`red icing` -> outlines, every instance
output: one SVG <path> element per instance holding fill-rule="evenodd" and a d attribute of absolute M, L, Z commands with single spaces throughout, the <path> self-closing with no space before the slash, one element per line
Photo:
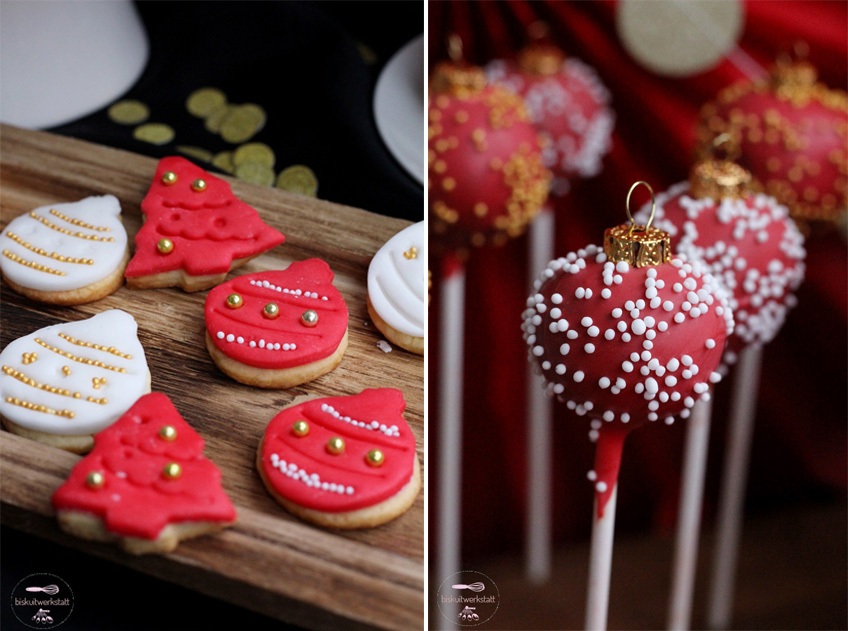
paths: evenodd
<path fill-rule="evenodd" d="M 597 515 L 599 519 L 603 517 L 606 506 L 618 481 L 624 443 L 632 428 L 628 428 L 618 425 L 604 427 L 600 430 L 596 446 L 594 470 L 596 475 L 595 484 L 602 483 L 606 486 L 603 491 L 596 490 L 596 505 Z"/>
<path fill-rule="evenodd" d="M 848 189 L 848 100 L 844 92 L 829 91 L 821 84 L 806 87 L 798 86 L 791 92 L 800 99 L 794 102 L 773 88 L 771 80 L 732 86 L 702 110 L 701 130 L 702 146 L 709 147 L 714 137 L 726 131 L 732 132 L 740 141 L 741 154 L 736 161 L 751 172 L 767 193 L 776 197 L 791 210 L 793 217 L 815 219 L 832 219 L 844 211 Z"/>
<path fill-rule="evenodd" d="M 337 349 L 343 338 L 348 325 L 348 309 L 342 296 L 332 284 L 333 274 L 328 264 L 319 258 L 292 263 L 287 269 L 243 275 L 218 286 L 209 292 L 205 305 L 205 318 L 207 331 L 217 348 L 229 357 L 246 365 L 268 369 L 278 369 L 304 365 L 327 357 Z M 318 323 L 311 328 L 301 323 L 302 314 L 309 309 L 318 312 Z M 279 306 L 279 316 L 274 319 L 265 318 L 262 310 L 270 301 Z M 243 305 L 235 310 L 227 306 L 226 298 L 234 292 L 243 298 Z M 300 296 L 260 285 L 264 281 L 278 288 L 301 291 Z M 282 350 L 284 344 L 296 344 L 295 350 Z M 268 349 L 267 344 L 280 344 L 281 350 Z M 267 342 L 265 347 L 258 346 L 261 339 Z M 233 335 L 233 341 L 227 341 L 226 335 Z M 224 333 L 224 339 L 218 337 L 218 333 Z M 305 294 L 318 294 L 317 298 Z"/>
<path fill-rule="evenodd" d="M 141 205 L 146 221 L 135 237 L 135 253 L 126 270 L 126 277 L 144 276 L 182 269 L 193 276 L 227 273 L 234 260 L 255 256 L 283 243 L 285 236 L 264 223 L 255 209 L 234 197 L 229 184 L 181 157 L 168 157 L 160 160 L 150 188 Z M 162 238 L 169 238 L 175 245 L 169 254 L 160 253 L 156 246 Z M 162 182 L 162 176 L 167 170 L 177 174 L 177 182 L 170 186 Z M 191 184 L 198 179 L 206 181 L 206 189 L 201 192 L 192 191 Z"/>
<path fill-rule="evenodd" d="M 203 455 L 204 441 L 183 419 L 165 394 L 155 392 L 142 397 L 115 423 L 95 436 L 95 448 L 73 468 L 67 481 L 54 492 L 52 499 L 53 509 L 89 512 L 104 520 L 107 531 L 122 536 L 155 539 L 166 525 L 188 521 L 233 522 L 236 518 L 235 509 L 221 486 L 221 471 Z M 94 489 L 86 486 L 86 478 L 93 470 L 102 473 L 106 479 L 102 487 Z M 173 462 L 179 463 L 182 474 L 177 479 L 169 480 L 162 476 L 163 467 Z M 177 432 L 176 440 L 168 441 L 158 435 L 162 426 L 172 426 Z"/>
<path fill-rule="evenodd" d="M 501 238 L 518 236 L 546 199 L 550 175 L 542 165 L 538 131 L 529 121 L 527 112 L 521 99 L 501 86 L 492 85 L 475 94 L 462 98 L 441 94 L 431 95 L 429 108 L 430 124 L 428 180 L 430 184 L 428 199 L 433 232 L 449 244 L 448 249 L 474 244 L 481 245 L 485 238 L 497 235 Z M 509 175 L 503 171 L 508 162 L 517 166 L 507 168 Z M 474 211 L 485 204 L 486 213 Z"/>
<path fill-rule="evenodd" d="M 397 388 L 365 389 L 359 395 L 316 399 L 281 411 L 269 424 L 265 432 L 261 456 L 261 464 L 266 477 L 276 492 L 295 503 L 304 507 L 326 512 L 346 512 L 375 505 L 397 494 L 412 479 L 415 463 L 415 439 L 402 414 L 406 406 L 402 393 Z M 272 453 L 287 464 L 293 463 L 308 474 L 317 474 L 321 482 L 340 484 L 354 489 L 352 494 L 337 492 L 306 484 L 303 480 L 284 475 L 272 462 Z M 378 429 L 364 429 L 322 410 L 323 405 L 330 405 L 342 416 L 368 424 L 375 420 L 388 427 L 397 426 L 397 435 L 389 436 Z M 332 455 L 326 451 L 326 441 L 335 436 L 341 437 L 347 446 L 341 455 Z M 379 449 L 386 456 L 383 465 L 376 467 L 367 463 L 365 457 L 371 449 Z M 306 420 L 310 429 L 306 436 L 298 437 L 291 432 L 292 426 L 297 420 Z"/>

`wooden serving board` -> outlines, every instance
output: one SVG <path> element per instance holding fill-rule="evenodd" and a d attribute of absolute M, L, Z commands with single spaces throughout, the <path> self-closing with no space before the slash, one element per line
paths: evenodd
<path fill-rule="evenodd" d="M 349 346 L 339 368 L 315 381 L 286 391 L 264 390 L 239 384 L 218 371 L 205 349 L 203 310 L 206 291 L 189 294 L 178 289 L 130 290 L 124 287 L 103 300 L 78 307 L 56 307 L 35 303 L 2 286 L 1 346 L 46 325 L 82 319 L 115 307 L 135 316 L 152 375 L 152 388 L 168 395 L 182 415 L 206 439 L 206 455 L 222 469 L 223 484 L 238 510 L 238 523 L 226 531 L 184 542 L 172 554 L 134 557 L 113 546 L 74 539 L 58 530 L 49 499 L 80 457 L 3 431 L 0 435 L 2 523 L 287 622 L 313 629 L 369 628 L 406 629 L 424 628 L 424 504 L 422 492 L 408 513 L 379 528 L 360 531 L 337 531 L 318 528 L 292 517 L 268 495 L 254 467 L 257 443 L 270 419 L 299 395 L 332 396 L 355 394 L 368 387 L 394 387 L 403 391 L 407 403 L 406 418 L 416 436 L 420 460 L 423 464 L 424 359 L 397 348 L 386 354 L 376 344 L 383 338 L 370 322 L 366 307 L 367 265 L 380 246 L 409 222 L 230 179 L 235 194 L 258 210 L 265 221 L 286 235 L 286 243 L 231 273 L 229 277 L 263 270 L 284 268 L 294 261 L 318 256 L 328 262 L 350 311 Z M 140 205 L 153 177 L 157 160 L 52 134 L 0 126 L 0 226 L 36 206 L 77 200 L 90 195 L 111 193 L 118 197 L 130 240 L 141 225 Z"/>

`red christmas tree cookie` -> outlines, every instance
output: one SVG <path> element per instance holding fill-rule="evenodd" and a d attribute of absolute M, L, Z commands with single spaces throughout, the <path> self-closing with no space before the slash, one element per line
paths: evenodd
<path fill-rule="evenodd" d="M 235 197 L 228 183 L 212 175 L 182 157 L 168 157 L 160 160 L 151 186 L 141 205 L 146 221 L 135 237 L 135 253 L 126 270 L 127 285 L 131 288 L 150 288 L 179 286 L 188 291 L 197 291 L 211 287 L 224 280 L 228 272 L 264 252 L 284 242 L 284 235 L 264 223 L 255 209 Z"/>
<path fill-rule="evenodd" d="M 389 388 L 363 390 L 359 395 L 314 399 L 282 410 L 269 424 L 257 450 L 257 467 L 262 479 L 272 496 L 289 511 L 301 518 L 324 526 L 340 528 L 360 528 L 377 526 L 393 519 L 407 510 L 417 497 L 421 484 L 415 438 L 402 415 L 406 405 L 401 391 Z"/>
<path fill-rule="evenodd" d="M 347 346 L 348 310 L 343 297 L 333 285 L 333 274 L 328 264 L 319 258 L 293 263 L 285 270 L 266 271 L 241 276 L 217 287 L 208 294 L 205 305 L 206 343 L 209 353 L 220 370 L 239 382 L 265 388 L 289 388 L 315 379 L 331 371 L 339 364 Z"/>
<path fill-rule="evenodd" d="M 220 470 L 203 455 L 204 441 L 183 419 L 165 394 L 155 392 L 142 397 L 113 425 L 97 434 L 93 451 L 74 467 L 68 479 L 53 495 L 52 502 L 61 528 L 73 535 L 97 541 L 119 541 L 124 549 L 134 554 L 172 551 L 181 540 L 218 530 L 236 522 L 236 511 L 222 487 Z"/>

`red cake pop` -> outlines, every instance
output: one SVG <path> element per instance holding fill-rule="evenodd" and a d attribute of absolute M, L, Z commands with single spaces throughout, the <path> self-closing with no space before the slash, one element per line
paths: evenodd
<path fill-rule="evenodd" d="M 657 196 L 654 225 L 670 234 L 675 251 L 702 262 L 710 273 L 721 282 L 731 295 L 730 302 L 736 325 L 724 360 L 733 364 L 737 350 L 751 344 L 764 344 L 772 340 L 782 326 L 788 311 L 797 302 L 793 293 L 803 281 L 805 270 L 804 238 L 790 217 L 787 208 L 769 196 L 750 191 L 751 174 L 729 160 L 705 160 L 693 167 L 689 182 L 682 182 Z M 636 216 L 637 221 L 646 219 L 651 210 L 645 206 Z"/>
<path fill-rule="evenodd" d="M 596 482 L 599 515 L 616 484 L 623 440 L 629 431 L 649 421 L 673 422 L 675 414 L 686 419 L 696 399 L 708 397 L 709 386 L 721 379 L 716 370 L 726 341 L 733 329 L 733 315 L 727 304 L 726 291 L 695 261 L 670 254 L 669 235 L 649 225 L 625 224 L 606 230 L 603 248 L 593 245 L 551 261 L 535 283 L 535 293 L 528 298 L 522 326 L 530 357 L 539 367 L 546 382 L 546 390 L 578 414 L 594 417 L 590 438 L 597 441 L 595 468 L 589 478 Z"/>
<path fill-rule="evenodd" d="M 591 177 L 600 173 L 602 157 L 611 149 L 611 135 L 615 119 L 614 113 L 609 106 L 610 94 L 591 67 L 573 57 L 566 57 L 562 50 L 545 40 L 546 32 L 540 32 L 537 27 L 531 35 L 536 40 L 520 51 L 516 60 L 496 60 L 486 66 L 488 81 L 502 84 L 522 97 L 530 113 L 530 117 L 545 139 L 543 158 L 545 164 L 553 173 L 551 192 L 555 195 L 564 195 L 569 189 L 568 179 L 575 176 Z"/>
<path fill-rule="evenodd" d="M 434 69 L 430 83 L 430 102 L 428 112 L 428 180 L 431 229 L 451 250 L 464 249 L 468 245 L 481 246 L 489 242 L 500 244 L 520 234 L 547 198 L 551 175 L 543 166 L 539 133 L 529 119 L 528 111 L 520 97 L 501 86 L 487 84 L 482 69 L 455 61 L 441 63 Z"/>
<path fill-rule="evenodd" d="M 830 89 L 818 82 L 815 68 L 807 62 L 777 64 L 768 80 L 756 82 L 743 82 L 724 89 L 715 100 L 702 108 L 699 129 L 699 143 L 702 155 L 709 155 L 715 138 L 724 133 L 731 133 L 740 142 L 739 164 L 751 172 L 757 189 L 773 196 L 786 205 L 794 219 L 833 220 L 845 211 L 848 186 L 848 97 L 844 91 Z"/>

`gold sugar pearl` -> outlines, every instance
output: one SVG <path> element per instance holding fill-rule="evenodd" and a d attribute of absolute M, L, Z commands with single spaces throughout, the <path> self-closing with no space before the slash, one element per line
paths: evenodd
<path fill-rule="evenodd" d="M 313 327 L 317 325 L 319 319 L 318 314 L 315 310 L 310 309 L 304 312 L 301 317 L 301 323 L 305 326 L 309 327 Z"/>
<path fill-rule="evenodd" d="M 326 444 L 326 448 L 327 452 L 333 455 L 339 455 L 343 453 L 345 449 L 345 443 L 343 439 L 339 437 L 333 437 L 328 440 Z"/>
<path fill-rule="evenodd" d="M 263 316 L 269 319 L 276 319 L 279 315 L 279 308 L 277 304 L 272 302 L 265 305 L 263 312 Z"/>
<path fill-rule="evenodd" d="M 177 181 L 177 174 L 171 171 L 168 171 L 163 174 L 161 179 L 162 183 L 168 186 L 174 185 Z"/>
<path fill-rule="evenodd" d="M 207 183 L 202 179 L 198 178 L 192 182 L 191 187 L 193 191 L 197 192 L 201 192 L 205 191 L 207 187 Z"/>
<path fill-rule="evenodd" d="M 62 373 L 66 376 L 72 375 L 71 374 L 71 369 L 66 365 L 64 366 L 62 366 Z"/>
<path fill-rule="evenodd" d="M 102 386 L 100 385 L 105 385 L 107 382 L 106 378 L 101 378 L 96 377 L 92 378 L 92 386 L 94 389 L 98 389 Z"/>
<path fill-rule="evenodd" d="M 162 471 L 162 475 L 165 479 L 172 480 L 178 479 L 182 473 L 182 469 L 180 465 L 175 462 L 171 462 L 164 467 Z"/>
<path fill-rule="evenodd" d="M 227 296 L 226 301 L 226 305 L 231 309 L 237 309 L 243 306 L 243 299 L 238 293 L 234 293 Z"/>
<path fill-rule="evenodd" d="M 411 246 L 408 250 L 403 253 L 405 258 L 409 260 L 416 259 L 418 254 L 418 250 L 416 246 Z"/>
<path fill-rule="evenodd" d="M 374 467 L 379 467 L 383 465 L 385 461 L 385 455 L 381 450 L 377 449 L 372 449 L 367 453 L 365 457 L 367 464 Z"/>
<path fill-rule="evenodd" d="M 27 365 L 36 361 L 38 357 L 36 353 L 23 353 L 22 358 L 22 364 Z"/>
<path fill-rule="evenodd" d="M 292 426 L 292 434 L 298 437 L 303 437 L 309 434 L 310 429 L 309 424 L 304 420 L 297 420 Z"/>
<path fill-rule="evenodd" d="M 103 474 L 99 471 L 91 471 L 86 477 L 85 483 L 88 488 L 94 489 L 98 489 L 102 487 L 105 483 L 105 478 Z"/>
<path fill-rule="evenodd" d="M 157 249 L 160 253 L 164 254 L 168 254 L 172 252 L 174 248 L 174 244 L 169 238 L 163 238 L 158 241 L 157 245 Z"/>
<path fill-rule="evenodd" d="M 162 439 L 169 442 L 174 441 L 177 437 L 177 431 L 174 427 L 169 425 L 165 425 L 158 431 L 158 436 Z"/>

